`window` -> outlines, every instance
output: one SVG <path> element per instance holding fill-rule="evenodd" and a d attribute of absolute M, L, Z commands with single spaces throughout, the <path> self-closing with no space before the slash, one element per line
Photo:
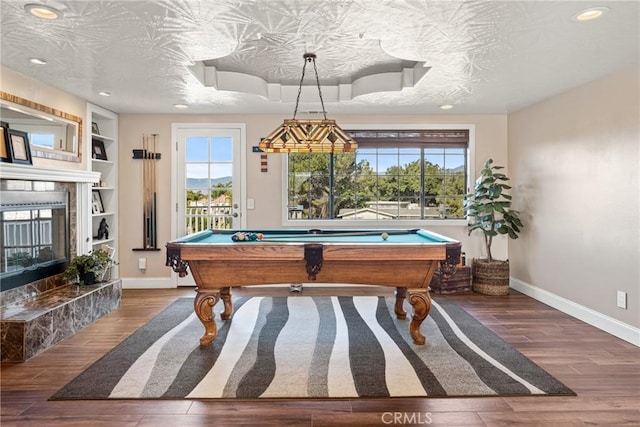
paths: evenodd
<path fill-rule="evenodd" d="M 232 189 L 232 137 L 200 136 L 188 136 L 186 140 L 185 177 L 186 229 L 188 234 L 211 228 L 216 229 L 226 229 L 231 228 L 231 214 L 233 198 Z"/>
<path fill-rule="evenodd" d="M 356 153 L 293 153 L 288 155 L 288 220 L 412 220 L 464 218 L 463 201 L 467 186 L 469 130 L 352 130 L 347 132 L 359 143 Z"/>

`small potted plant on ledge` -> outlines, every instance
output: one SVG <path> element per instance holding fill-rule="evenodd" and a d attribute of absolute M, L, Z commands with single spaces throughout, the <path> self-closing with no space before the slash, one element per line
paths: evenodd
<path fill-rule="evenodd" d="M 464 203 L 465 212 L 469 220 L 469 235 L 475 230 L 480 230 L 483 234 L 487 258 L 481 259 L 472 259 L 472 286 L 474 291 L 488 295 L 507 295 L 509 291 L 509 260 L 494 260 L 490 249 L 494 238 L 499 235 L 506 235 L 512 239 L 516 239 L 523 226 L 517 211 L 511 209 L 511 197 L 506 191 L 512 188 L 505 183 L 510 179 L 504 174 L 496 172 L 504 167 L 495 165 L 490 158 L 485 163 L 480 175 L 475 184 L 473 192 L 467 194 Z"/>
<path fill-rule="evenodd" d="M 114 253 L 107 248 L 100 248 L 89 253 L 75 256 L 69 263 L 64 273 L 65 279 L 71 283 L 77 283 L 80 285 L 91 285 L 103 280 L 106 272 L 116 263 L 112 257 Z"/>

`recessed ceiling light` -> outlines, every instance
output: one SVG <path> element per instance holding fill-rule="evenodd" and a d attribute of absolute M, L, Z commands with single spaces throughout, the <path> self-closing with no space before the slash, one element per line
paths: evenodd
<path fill-rule="evenodd" d="M 41 65 L 46 65 L 48 62 L 46 60 L 38 58 L 30 58 L 30 60 L 29 61 L 34 64 Z"/>
<path fill-rule="evenodd" d="M 28 4 L 24 6 L 25 10 L 35 16 L 39 18 L 51 20 L 57 19 L 62 16 L 62 12 L 52 7 L 45 5 L 31 3 L 33 4 Z"/>
<path fill-rule="evenodd" d="M 180 104 L 178 103 L 179 104 L 174 104 L 174 107 L 180 109 L 184 109 L 188 108 L 188 105 L 184 104 Z"/>
<path fill-rule="evenodd" d="M 110 92 L 104 91 L 100 91 L 98 94 L 102 96 L 108 97 L 111 96 Z"/>
<path fill-rule="evenodd" d="M 443 110 L 449 110 L 454 108 L 454 106 L 450 104 L 443 104 L 445 105 L 441 105 L 439 108 Z"/>
<path fill-rule="evenodd" d="M 584 22 L 593 20 L 598 18 L 609 11 L 610 9 L 606 7 L 594 7 L 582 11 L 573 16 L 572 19 L 577 22 Z"/>

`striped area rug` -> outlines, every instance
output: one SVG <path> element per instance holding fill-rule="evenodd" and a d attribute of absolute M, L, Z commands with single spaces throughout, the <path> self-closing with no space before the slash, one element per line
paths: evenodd
<path fill-rule="evenodd" d="M 104 356 L 54 395 L 50 400 L 88 399 L 315 398 L 392 397 L 409 396 L 487 396 L 565 394 L 574 395 L 572 391 L 482 325 L 457 305 L 443 298 L 434 299 L 432 310 L 420 329 L 427 338 L 425 346 L 414 345 L 408 331 L 408 320 L 397 320 L 393 311 L 394 298 L 369 296 L 353 297 L 246 297 L 235 300 L 235 311 L 231 321 L 218 321 L 218 334 L 212 346 L 200 349 L 198 343 L 204 329 L 193 312 L 193 298 L 181 298 Z"/>

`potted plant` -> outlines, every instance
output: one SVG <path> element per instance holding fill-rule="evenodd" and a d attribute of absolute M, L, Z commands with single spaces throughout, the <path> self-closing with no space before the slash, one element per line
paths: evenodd
<path fill-rule="evenodd" d="M 480 230 L 483 234 L 487 257 L 483 259 L 473 259 L 472 266 L 472 276 L 473 290 L 488 295 L 506 295 L 509 291 L 509 260 L 493 260 L 491 249 L 493 238 L 499 235 L 506 235 L 512 239 L 516 239 L 523 226 L 518 211 L 511 209 L 511 196 L 506 192 L 512 188 L 506 183 L 509 179 L 505 174 L 496 172 L 504 167 L 494 164 L 492 159 L 488 159 L 485 163 L 480 175 L 476 181 L 473 192 L 467 194 L 464 203 L 465 212 L 469 220 L 469 235 L 475 230 Z"/>
<path fill-rule="evenodd" d="M 71 283 L 77 283 L 81 285 L 91 285 L 102 280 L 105 274 L 110 267 L 116 264 L 112 257 L 112 253 L 106 249 L 99 248 L 89 253 L 75 256 L 69 263 L 64 273 L 65 279 Z"/>

